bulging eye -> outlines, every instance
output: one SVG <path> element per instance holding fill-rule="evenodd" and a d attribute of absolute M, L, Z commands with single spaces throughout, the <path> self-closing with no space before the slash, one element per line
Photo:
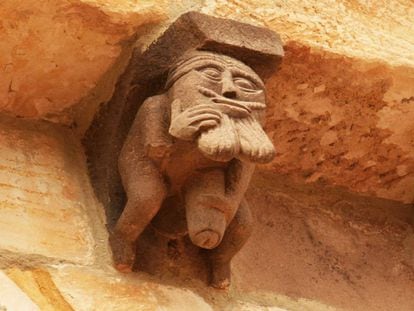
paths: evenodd
<path fill-rule="evenodd" d="M 221 71 L 216 68 L 212 67 L 204 67 L 197 70 L 200 72 L 208 78 L 209 78 L 216 81 L 220 81 L 221 79 L 222 74 Z"/>
<path fill-rule="evenodd" d="M 245 78 L 241 77 L 237 77 L 233 79 L 234 84 L 238 86 L 241 89 L 245 91 L 256 91 L 257 89 L 257 87 L 255 83 Z"/>

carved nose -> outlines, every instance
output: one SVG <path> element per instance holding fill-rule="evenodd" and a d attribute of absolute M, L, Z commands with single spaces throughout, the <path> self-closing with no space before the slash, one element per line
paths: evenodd
<path fill-rule="evenodd" d="M 230 73 L 229 73 L 223 77 L 222 88 L 222 95 L 227 98 L 232 99 L 236 99 L 237 95 L 237 90 L 233 82 L 232 77 Z"/>
<path fill-rule="evenodd" d="M 230 99 L 234 99 L 238 96 L 237 95 L 236 91 L 232 90 L 227 91 L 223 92 L 223 96 Z"/>

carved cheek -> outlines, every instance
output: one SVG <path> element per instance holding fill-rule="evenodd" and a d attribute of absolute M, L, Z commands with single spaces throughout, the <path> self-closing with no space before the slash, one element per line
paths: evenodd
<path fill-rule="evenodd" d="M 215 81 L 203 75 L 202 73 L 196 71 L 194 72 L 197 77 L 197 78 L 194 79 L 194 85 L 203 87 L 211 90 L 218 94 L 221 92 L 221 88 L 222 84 L 221 81 Z"/>
<path fill-rule="evenodd" d="M 265 92 L 253 93 L 246 93 L 244 92 L 243 98 L 240 99 L 242 100 L 251 102 L 262 103 L 266 104 L 265 96 Z M 257 109 L 259 110 L 254 109 L 253 111 L 253 115 L 258 122 L 263 126 L 265 122 L 266 113 L 266 109 Z"/>
<path fill-rule="evenodd" d="M 253 93 L 239 92 L 241 93 L 239 99 L 241 101 L 249 102 L 254 103 L 266 104 L 265 96 L 264 92 L 257 93 Z M 254 110 L 257 112 L 261 112 L 265 113 L 265 110 L 267 109 L 260 109 L 258 110 Z"/>
<path fill-rule="evenodd" d="M 201 103 L 207 99 L 202 95 L 195 86 L 205 82 L 197 75 L 193 72 L 190 72 L 177 80 L 172 86 L 169 91 L 169 96 L 171 101 L 178 99 L 181 101 L 181 109 L 184 110 L 188 108 Z"/>
<path fill-rule="evenodd" d="M 264 91 L 260 91 L 251 93 L 247 92 L 240 91 L 239 93 L 240 95 L 239 99 L 243 101 L 247 101 L 256 102 L 265 103 L 265 95 Z"/>

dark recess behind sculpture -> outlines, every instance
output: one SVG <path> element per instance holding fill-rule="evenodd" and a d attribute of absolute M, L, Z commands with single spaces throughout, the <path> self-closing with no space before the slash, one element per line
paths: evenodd
<path fill-rule="evenodd" d="M 264 80 L 275 71 L 283 56 L 283 47 L 279 36 L 270 30 L 226 19 L 217 18 L 195 12 L 189 12 L 180 16 L 157 41 L 151 44 L 147 50 L 142 53 L 139 49 L 135 50 L 125 71 L 118 79 L 113 96 L 99 111 L 83 140 L 87 156 L 91 178 L 97 197 L 105 207 L 109 228 L 113 225 L 122 211 L 125 201 L 125 196 L 118 171 L 117 163 L 120 151 L 139 107 L 145 99 L 163 91 L 167 72 L 170 66 L 184 53 L 189 50 L 206 50 L 225 54 L 241 60 L 254 69 Z"/>

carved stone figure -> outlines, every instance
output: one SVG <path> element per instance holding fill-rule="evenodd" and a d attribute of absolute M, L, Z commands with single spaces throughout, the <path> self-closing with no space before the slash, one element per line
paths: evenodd
<path fill-rule="evenodd" d="M 259 76 L 249 67 L 237 59 L 211 52 L 193 50 L 184 54 L 169 71 L 164 93 L 148 98 L 140 108 L 121 151 L 118 166 L 127 198 L 126 206 L 113 231 L 111 239 L 116 267 L 121 271 L 130 271 L 135 260 L 135 242 L 149 223 L 162 231 L 163 223 L 166 235 L 188 234 L 193 244 L 207 250 L 211 271 L 211 285 L 218 288 L 226 288 L 230 282 L 230 261 L 245 243 L 251 233 L 251 212 L 244 196 L 256 163 L 266 163 L 273 159 L 275 153 L 273 145 L 262 128 L 266 108 L 264 84 Z M 175 212 L 184 208 L 187 227 L 176 231 Z"/>

